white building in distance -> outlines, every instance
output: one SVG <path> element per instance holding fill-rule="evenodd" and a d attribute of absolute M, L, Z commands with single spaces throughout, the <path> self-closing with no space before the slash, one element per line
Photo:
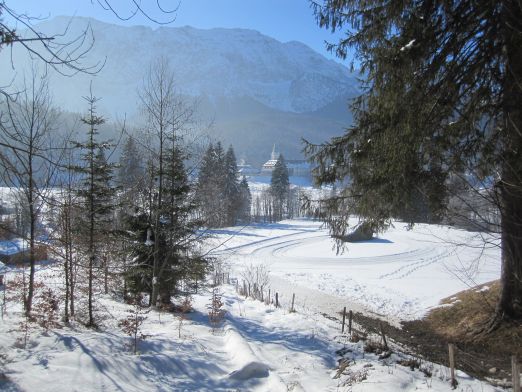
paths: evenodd
<path fill-rule="evenodd" d="M 311 165 L 308 161 L 304 160 L 285 160 L 286 165 L 288 169 L 289 176 L 302 177 L 311 178 Z M 276 150 L 274 144 L 270 159 L 264 163 L 261 169 L 261 175 L 271 175 L 278 160 L 280 154 Z"/>
<path fill-rule="evenodd" d="M 275 144 L 274 144 L 270 159 L 262 165 L 261 172 L 261 174 L 268 175 L 270 175 L 274 169 L 275 166 L 278 160 L 279 156 L 275 149 Z"/>

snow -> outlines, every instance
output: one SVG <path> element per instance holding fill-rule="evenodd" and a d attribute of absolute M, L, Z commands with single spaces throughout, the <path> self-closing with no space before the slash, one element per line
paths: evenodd
<path fill-rule="evenodd" d="M 118 321 L 125 318 L 130 307 L 111 295 L 97 295 L 97 312 L 100 322 L 99 330 L 87 329 L 76 322 L 47 332 L 33 325 L 26 348 L 19 343 L 22 306 L 11 300 L 0 324 L 0 374 L 5 373 L 6 379 L 0 378 L 0 390 L 15 391 L 224 391 L 380 391 L 449 390 L 449 370 L 443 365 L 423 362 L 424 369 L 433 375 L 400 365 L 398 361 L 410 358 L 397 347 L 392 346 L 394 352 L 387 360 L 364 351 L 364 342 L 350 342 L 347 336 L 340 334 L 340 322 L 324 317 L 320 312 L 335 313 L 348 305 L 349 309 L 377 312 L 390 319 L 406 319 L 420 315 L 444 297 L 449 297 L 473 282 L 482 283 L 499 277 L 499 250 L 496 246 L 483 248 L 480 241 L 486 240 L 495 246 L 497 239 L 442 226 L 417 225 L 411 230 L 399 222 L 375 240 L 349 245 L 343 254 L 337 254 L 321 223 L 308 220 L 288 220 L 275 224 L 255 225 L 217 230 L 208 246 L 216 247 L 213 253 L 231 267 L 231 276 L 241 280 L 241 272 L 247 263 L 261 263 L 270 267 L 270 289 L 280 293 L 281 308 L 237 295 L 233 285 L 219 286 L 226 317 L 216 330 L 210 325 L 208 315 L 211 291 L 205 288 L 193 296 L 193 309 L 181 326 L 178 314 L 150 311 L 142 327 L 146 339 L 139 343 L 137 356 L 130 352 L 131 339 L 118 328 Z M 57 290 L 63 285 L 59 273 L 63 267 L 59 263 L 37 265 L 36 278 Z M 458 371 L 459 390 L 492 392 L 501 390 Z M 296 312 L 288 311 L 292 292 L 296 294 Z M 5 277 L 9 280 L 21 271 L 11 268 Z M 345 370 L 338 367 L 340 359 L 349 363 Z"/>
<path fill-rule="evenodd" d="M 409 43 L 402 47 L 401 47 L 400 51 L 403 52 L 403 51 L 411 49 L 416 40 L 414 39 L 412 39 L 412 40 L 408 42 Z"/>
<path fill-rule="evenodd" d="M 212 29 L 200 29 L 187 26 L 181 27 L 165 26 L 155 30 L 141 26 L 128 27 L 105 23 L 94 19 L 78 17 L 57 17 L 39 23 L 37 29 L 44 34 L 53 35 L 67 32 L 65 39 L 78 37 L 88 24 L 94 35 L 94 45 L 84 58 L 85 64 L 97 64 L 100 58 L 104 60 L 104 67 L 97 74 L 96 92 L 99 96 L 112 97 L 101 105 L 110 113 L 127 113 L 134 114 L 138 111 L 135 91 L 140 88 L 144 70 L 148 69 L 152 58 L 167 57 L 176 73 L 176 86 L 183 95 L 202 97 L 249 97 L 271 108 L 299 113 L 316 111 L 339 98 L 358 95 L 358 79 L 345 66 L 327 59 L 304 44 L 280 42 L 253 30 L 216 28 Z M 70 88 L 65 88 L 63 81 L 54 74 L 50 83 L 59 106 L 70 111 L 83 111 L 84 104 L 78 91 L 88 91 L 90 76 L 79 75 L 67 82 Z M 10 84 L 12 72 L 10 58 L 0 63 L 0 83 Z M 14 64 L 23 64 L 26 60 L 24 52 L 14 47 L 12 55 Z"/>
<path fill-rule="evenodd" d="M 248 176 L 249 186 L 251 190 L 262 190 L 269 186 L 271 181 L 271 174 L 266 175 L 260 175 Z M 312 180 L 310 177 L 298 176 L 289 176 L 289 182 L 291 185 L 306 188 L 311 188 Z"/>
<path fill-rule="evenodd" d="M 405 391 L 422 390 L 445 391 L 449 389 L 449 371 L 445 366 L 426 363 L 434 376 L 427 378 L 422 372 L 398 365 L 397 360 L 407 358 L 398 352 L 386 360 L 379 360 L 377 355 L 364 353 L 362 342 L 352 343 L 344 336 L 339 335 L 339 324 L 317 314 L 304 312 L 290 313 L 286 308 L 278 308 L 238 296 L 232 286 L 221 286 L 226 314 L 223 327 L 213 333 L 206 312 L 211 293 L 204 292 L 194 296 L 194 310 L 183 324 L 180 339 L 178 335 L 179 322 L 175 314 L 150 312 L 142 328 L 148 339 L 139 343 L 139 355 L 130 354 L 128 346 L 130 340 L 117 329 L 117 320 L 124 317 L 127 307 L 106 295 L 100 300 L 111 317 L 106 317 L 100 330 L 89 330 L 78 325 L 57 329 L 46 334 L 37 330 L 32 331 L 27 349 L 14 344 L 17 320 L 12 310 L 0 326 L 0 346 L 6 358 L 2 367 L 10 381 L 0 381 L 0 389 L 15 391 L 143 391 L 311 391 Z M 458 371 L 459 387 L 471 391 L 501 391 Z M 344 358 L 351 363 L 342 373 L 337 368 L 337 362 L 340 358 L 335 352 L 341 349 L 347 353 Z"/>
<path fill-rule="evenodd" d="M 28 247 L 28 242 L 23 239 L 19 238 L 11 240 L 1 241 L 0 242 L 0 254 L 5 255 L 12 255 L 25 251 Z"/>
<path fill-rule="evenodd" d="M 253 263 L 265 263 L 286 299 L 292 294 L 286 282 L 300 287 L 307 305 L 317 309 L 331 306 L 331 297 L 335 298 L 335 312 L 342 308 L 341 304 L 364 309 L 369 313 L 381 315 L 392 321 L 415 319 L 422 316 L 442 299 L 455 293 L 500 278 L 500 253 L 498 237 L 478 233 L 472 233 L 444 226 L 417 224 L 411 231 L 405 223 L 397 222 L 389 230 L 370 241 L 349 244 L 343 253 L 337 254 L 335 244 L 321 224 L 310 220 L 293 220 L 271 225 L 255 225 L 243 229 L 235 237 L 233 229 L 214 238 L 214 247 L 225 238 L 233 237 L 214 251 L 225 259 L 239 272 L 246 265 Z M 319 294 L 328 294 L 328 300 L 323 300 Z"/>

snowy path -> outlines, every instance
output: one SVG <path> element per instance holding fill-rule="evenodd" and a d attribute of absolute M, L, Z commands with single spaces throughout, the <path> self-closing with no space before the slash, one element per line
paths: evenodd
<path fill-rule="evenodd" d="M 442 226 L 432 225 L 417 225 L 409 231 L 404 223 L 397 223 L 385 233 L 371 241 L 349 244 L 343 254 L 337 255 L 333 243 L 326 230 L 321 228 L 319 223 L 305 220 L 294 220 L 270 225 L 258 225 L 242 229 L 234 236 L 234 228 L 218 235 L 214 242 L 228 239 L 225 245 L 213 252 L 232 265 L 238 276 L 246 265 L 263 263 L 270 269 L 272 288 L 287 298 L 296 293 L 298 303 L 316 310 L 338 312 L 343 306 L 383 316 L 393 322 L 420 317 L 430 308 L 437 305 L 440 300 L 457 292 L 498 278 L 500 273 L 500 259 L 497 239 Z"/>
<path fill-rule="evenodd" d="M 234 391 L 335 391 L 336 381 L 329 376 L 335 366 L 336 343 L 332 341 L 327 320 L 318 326 L 315 320 L 238 297 L 231 286 L 222 288 L 224 308 L 226 312 L 224 323 L 216 333 L 212 331 L 206 311 L 211 296 L 208 292 L 194 297 L 194 312 L 190 313 L 181 330 L 181 339 L 178 335 L 179 320 L 176 315 L 150 313 L 142 329 L 148 337 L 139 344 L 140 356 L 129 354 L 129 338 L 124 336 L 117 326 L 117 320 L 124 317 L 127 306 L 116 302 L 107 297 L 102 302 L 113 318 L 105 318 L 103 333 L 82 328 L 51 331 L 48 335 L 34 332 L 26 349 L 11 347 L 17 333 L 12 330 L 17 325 L 13 320 L 0 326 L 0 346 L 6 357 L 6 373 L 13 383 L 5 384 L 0 379 L 0 390 L 56 392 L 67 391 Z"/>
<path fill-rule="evenodd" d="M 41 331 L 32 331 L 27 349 L 14 347 L 16 320 L 13 315 L 0 326 L 0 345 L 3 355 L 2 369 L 12 382 L 0 379 L 0 390 L 16 392 L 27 391 L 54 392 L 92 392 L 185 391 L 228 392 L 237 391 L 270 392 L 306 391 L 310 392 L 387 391 L 449 391 L 448 369 L 443 366 L 426 363 L 423 365 L 434 375 L 428 379 L 423 372 L 398 365 L 397 360 L 405 358 L 399 352 L 381 361 L 376 354 L 364 353 L 364 342 L 351 343 L 344 337 L 339 337 L 339 324 L 316 314 L 293 313 L 238 296 L 231 285 L 220 287 L 226 315 L 222 327 L 216 332 L 212 332 L 206 311 L 210 298 L 209 291 L 194 296 L 194 312 L 190 313 L 181 330 L 181 339 L 178 335 L 179 320 L 175 314 L 150 313 L 143 327 L 147 339 L 139 344 L 140 356 L 129 353 L 127 345 L 129 341 L 116 326 L 119 318 L 124 317 L 127 306 L 106 297 L 102 302 L 113 318 L 105 318 L 102 331 L 64 328 L 45 334 Z M 499 392 L 500 390 L 458 372 L 459 386 L 465 391 Z M 339 356 L 335 352 L 342 348 L 349 366 L 341 371 L 337 368 Z"/>

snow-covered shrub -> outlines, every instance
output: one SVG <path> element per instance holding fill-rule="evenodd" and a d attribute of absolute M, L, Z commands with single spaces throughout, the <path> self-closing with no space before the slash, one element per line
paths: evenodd
<path fill-rule="evenodd" d="M 223 308 L 223 303 L 221 298 L 221 294 L 217 288 L 214 288 L 212 294 L 211 301 L 208 307 L 209 311 L 208 313 L 209 317 L 209 321 L 213 332 L 220 328 L 224 320 L 226 312 Z"/>
<path fill-rule="evenodd" d="M 146 319 L 147 314 L 149 313 L 150 309 L 144 307 L 142 302 L 143 302 L 142 296 L 138 295 L 133 301 L 133 308 L 128 310 L 127 313 L 128 313 L 127 317 L 119 321 L 118 325 L 122 330 L 123 332 L 132 338 L 132 350 L 133 354 L 137 354 L 137 347 L 139 340 L 143 340 L 147 337 L 141 332 L 141 326 Z"/>
<path fill-rule="evenodd" d="M 249 295 L 255 299 L 262 300 L 264 291 L 265 291 L 269 284 L 269 271 L 268 267 L 264 264 L 255 264 L 251 263 L 244 268 L 241 274 L 242 278 L 244 279 L 249 288 Z"/>
<path fill-rule="evenodd" d="M 190 295 L 186 295 L 180 305 L 178 309 L 179 310 L 178 321 L 178 338 L 181 338 L 181 334 L 182 328 L 184 321 L 188 319 L 187 315 L 191 310 L 192 312 L 193 299 Z"/>
<path fill-rule="evenodd" d="M 33 313 L 34 317 L 40 325 L 42 327 L 43 327 L 46 333 L 51 329 L 59 325 L 58 320 L 59 305 L 59 301 L 58 297 L 51 288 L 45 286 L 38 294 L 36 303 L 33 309 Z"/>

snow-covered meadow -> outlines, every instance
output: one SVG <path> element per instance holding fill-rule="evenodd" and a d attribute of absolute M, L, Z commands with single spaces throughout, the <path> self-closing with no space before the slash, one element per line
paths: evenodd
<path fill-rule="evenodd" d="M 205 246 L 231 276 L 232 284 L 219 286 L 226 315 L 217 330 L 213 330 L 208 315 L 212 289 L 206 288 L 193 296 L 193 311 L 181 320 L 179 313 L 149 311 L 141 328 L 146 338 L 138 343 L 138 355 L 132 354 L 130 337 L 126 336 L 119 324 L 133 310 L 117 294 L 97 295 L 96 306 L 100 329 L 88 329 L 76 322 L 46 331 L 33 323 L 25 346 L 22 342 L 24 337 L 21 302 L 14 299 L 7 302 L 0 325 L 0 390 L 13 391 L 308 391 L 378 391 L 449 390 L 449 371 L 444 365 L 424 362 L 421 369 L 412 370 L 399 362 L 409 358 L 396 347 L 390 357 L 381 360 L 377 354 L 365 353 L 363 341 L 351 342 L 346 334 L 341 334 L 339 321 L 325 317 L 323 313 L 337 316 L 343 307 L 383 318 L 397 325 L 402 321 L 420 317 L 446 297 L 475 285 L 498 279 L 500 272 L 498 238 L 437 225 L 415 225 L 412 229 L 400 221 L 370 241 L 350 244 L 340 253 L 320 222 L 307 219 L 295 219 L 272 224 L 256 224 L 215 230 Z M 260 265 L 270 272 L 265 294 L 279 293 L 280 308 L 240 296 L 235 289 L 235 280 L 241 285 L 243 271 L 251 265 Z M 36 279 L 59 293 L 63 285 L 60 263 L 38 264 Z M 501 391 L 458 371 L 459 391 Z M 7 280 L 11 280 L 22 271 L 8 266 Z M 296 295 L 295 312 L 289 311 L 292 294 Z M 339 368 L 340 360 L 349 366 Z M 257 191 L 267 185 L 261 184 L 253 191 Z"/>
<path fill-rule="evenodd" d="M 409 391 L 420 390 L 449 391 L 449 370 L 442 365 L 425 362 L 422 368 L 413 370 L 398 363 L 409 358 L 398 351 L 385 359 L 364 351 L 364 341 L 350 342 L 347 335 L 340 335 L 339 324 L 309 309 L 291 313 L 286 306 L 279 308 L 239 296 L 231 284 L 219 287 L 226 316 L 217 330 L 213 330 L 208 317 L 210 294 L 208 290 L 193 296 L 193 310 L 181 324 L 178 314 L 149 312 L 140 330 L 147 337 L 138 344 L 138 356 L 131 353 L 132 340 L 122 332 L 117 323 L 133 308 L 108 295 L 100 298 L 97 306 L 101 323 L 100 330 L 91 330 L 74 323 L 69 327 L 56 328 L 46 333 L 36 326 L 31 330 L 26 348 L 16 339 L 23 335 L 18 324 L 21 320 L 19 307 L 11 305 L 0 326 L 1 368 L 3 376 L 0 380 L 0 389 L 7 391 L 68 391 L 285 391 Z M 459 390 L 489 392 L 501 390 L 458 372 Z M 52 281 L 56 275 L 52 265 L 39 268 L 38 277 Z M 339 368 L 340 360 L 345 361 L 349 366 Z"/>
<path fill-rule="evenodd" d="M 273 290 L 280 291 L 287 299 L 296 291 L 297 302 L 303 306 L 333 313 L 341 310 L 343 306 L 384 316 L 393 321 L 414 319 L 422 316 L 431 308 L 438 305 L 440 300 L 453 294 L 477 285 L 498 279 L 500 275 L 500 253 L 498 237 L 482 233 L 473 233 L 445 226 L 418 224 L 410 228 L 404 222 L 394 222 L 393 226 L 370 241 L 348 244 L 342 252 L 338 253 L 334 242 L 320 222 L 302 219 L 285 221 L 276 224 L 258 225 L 217 231 L 213 243 L 216 248 L 213 252 L 229 263 L 239 277 L 243 268 L 251 264 L 265 264 L 270 271 Z"/>

